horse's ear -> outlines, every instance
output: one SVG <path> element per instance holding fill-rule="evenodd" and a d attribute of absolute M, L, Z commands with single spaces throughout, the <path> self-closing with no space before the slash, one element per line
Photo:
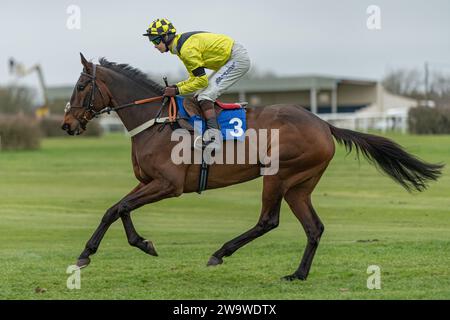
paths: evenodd
<path fill-rule="evenodd" d="M 81 62 L 85 69 L 88 70 L 90 69 L 90 65 L 89 63 L 81 52 L 80 51 Z"/>

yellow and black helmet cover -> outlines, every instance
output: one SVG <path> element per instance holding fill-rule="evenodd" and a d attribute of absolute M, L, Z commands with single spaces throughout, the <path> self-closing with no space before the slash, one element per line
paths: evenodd
<path fill-rule="evenodd" d="M 176 29 L 173 25 L 168 19 L 163 18 L 161 19 L 157 19 L 152 22 L 147 30 L 147 33 L 142 36 L 147 36 L 151 38 L 170 34 L 174 34 L 176 33 Z"/>

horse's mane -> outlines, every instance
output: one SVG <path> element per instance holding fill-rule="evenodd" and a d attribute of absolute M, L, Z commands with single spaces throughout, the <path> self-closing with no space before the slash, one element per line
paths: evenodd
<path fill-rule="evenodd" d="M 110 69 L 119 73 L 135 81 L 143 86 L 152 89 L 155 93 L 163 95 L 164 88 L 154 81 L 147 77 L 147 75 L 138 69 L 131 66 L 127 64 L 117 64 L 117 63 L 109 61 L 104 57 L 99 60 L 101 66 Z"/>

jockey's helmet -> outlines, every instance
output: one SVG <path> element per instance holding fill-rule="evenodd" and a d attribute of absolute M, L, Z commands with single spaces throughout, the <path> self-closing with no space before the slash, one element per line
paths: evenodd
<path fill-rule="evenodd" d="M 157 19 L 152 22 L 149 27 L 146 31 L 148 31 L 142 36 L 147 36 L 152 40 L 156 38 L 166 35 L 176 34 L 176 29 L 173 25 L 168 19 L 163 18 L 161 19 Z"/>

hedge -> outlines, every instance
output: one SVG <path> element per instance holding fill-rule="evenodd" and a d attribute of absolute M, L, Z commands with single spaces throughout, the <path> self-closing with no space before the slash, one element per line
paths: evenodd
<path fill-rule="evenodd" d="M 56 137 L 67 136 L 67 133 L 61 129 L 63 121 L 63 117 L 53 117 L 49 118 L 45 118 L 40 121 L 40 127 L 42 132 L 45 137 Z M 81 136 L 87 136 L 94 137 L 92 136 L 98 137 L 102 135 L 103 131 L 97 120 L 92 120 L 87 124 L 87 129 Z"/>
<path fill-rule="evenodd" d="M 410 133 L 417 134 L 450 134 L 450 109 L 446 108 L 438 108 L 420 107 L 410 109 L 408 117 L 408 125 Z"/>
<path fill-rule="evenodd" d="M 12 116 L 4 116 L 0 116 L 0 150 L 34 150 L 40 148 L 41 132 L 37 121 L 33 118 L 22 115 Z"/>

